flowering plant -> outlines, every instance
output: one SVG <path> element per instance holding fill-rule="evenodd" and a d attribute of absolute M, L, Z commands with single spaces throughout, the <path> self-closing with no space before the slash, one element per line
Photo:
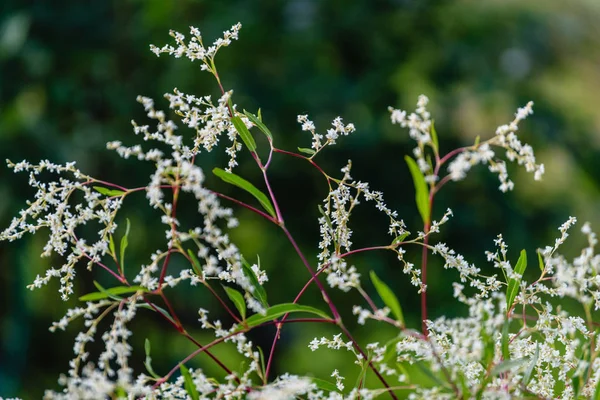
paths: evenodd
<path fill-rule="evenodd" d="M 154 169 L 148 184 L 134 189 L 94 178 L 78 170 L 74 164 L 7 162 L 14 172 L 27 172 L 36 195 L 1 234 L 0 239 L 12 241 L 43 229 L 50 231 L 42 256 L 61 255 L 65 261 L 61 268 L 50 268 L 28 287 L 38 289 L 57 277 L 62 300 L 69 300 L 79 265 L 103 271 L 114 279 L 114 285 L 106 288 L 95 282 L 98 291 L 79 297 L 83 304 L 72 309 L 49 330 L 63 330 L 73 321 L 83 318 L 83 329 L 76 337 L 68 374 L 60 377 L 62 392 L 46 391 L 46 399 L 97 398 L 351 399 L 383 397 L 484 399 L 521 397 L 542 398 L 600 398 L 600 331 L 591 313 L 600 307 L 600 257 L 594 253 L 598 238 L 586 222 L 581 229 L 589 243 L 572 262 L 557 252 L 576 220 L 572 217 L 559 228 L 560 235 L 553 244 L 535 252 L 540 276 L 531 282 L 523 278 L 529 261 L 523 249 L 515 263 L 501 234 L 495 241 L 496 250 L 485 252 L 495 274 L 487 275 L 443 242 L 432 243 L 453 214 L 449 208 L 438 220 L 433 215 L 433 201 L 444 184 L 464 179 L 473 165 L 484 164 L 499 177 L 501 192 L 513 190 L 506 162 L 495 153 L 498 149 L 540 180 L 545 166 L 537 163 L 532 148 L 517 137 L 518 124 L 531 114 L 533 102 L 518 110 L 513 121 L 498 128 L 492 138 L 442 154 L 425 95 L 420 97 L 414 114 L 390 108 L 391 122 L 407 129 L 416 143 L 412 156 L 404 158 L 413 178 L 416 205 L 424 226 L 414 234 L 369 183 L 353 179 L 350 160 L 338 176 L 328 174 L 316 161 L 327 148 L 356 130 L 338 116 L 324 135 L 306 115 L 297 116 L 302 130 L 311 134 L 311 147 L 290 151 L 275 147 L 276 140 L 259 113 L 240 111 L 233 101 L 233 92 L 224 90 L 215 62 L 217 52 L 237 39 L 241 24 L 236 24 L 208 48 L 198 29 L 190 28 L 191 38 L 171 31 L 176 44 L 150 48 L 158 56 L 166 54 L 195 61 L 215 78 L 222 95 L 219 99 L 182 93 L 177 89 L 165 95 L 170 108 L 193 133 L 180 133 L 177 125 L 147 97 L 137 97 L 155 126 L 133 124 L 133 131 L 149 145 L 126 146 L 118 140 L 106 145 L 122 157 L 151 162 Z M 305 285 L 289 303 L 271 304 L 267 294 L 268 276 L 258 263 L 249 263 L 227 233 L 239 224 L 233 209 L 245 207 L 279 229 L 293 247 L 310 276 Z M 330 190 L 319 207 L 320 242 L 317 260 L 309 261 L 289 230 L 269 179 L 271 160 L 278 156 L 297 157 L 319 172 Z M 312 352 L 322 348 L 351 352 L 358 367 L 353 386 L 336 368 L 328 380 L 289 374 L 272 377 L 273 359 L 284 327 L 293 323 L 317 323 L 335 326 L 339 333 L 331 337 L 315 338 L 306 344 Z M 162 375 L 152 365 L 150 341 L 146 340 L 145 372 L 132 370 L 129 326 L 141 310 L 154 312 L 197 349 Z M 166 235 L 164 246 L 151 254 L 146 265 L 125 267 L 125 253 L 128 246 L 129 221 L 117 247 L 117 214 L 126 199 L 144 192 L 149 205 L 160 212 Z M 374 251 L 393 252 L 420 296 L 422 325 L 416 329 L 406 325 L 401 305 L 390 287 L 373 272 L 351 264 L 351 255 Z M 211 333 L 212 341 L 204 344 L 188 332 L 165 290 L 184 283 L 205 287 L 230 317 L 232 324 L 211 319 L 209 310 L 199 307 L 197 325 Z M 428 319 L 427 262 L 429 254 L 443 258 L 444 268 L 456 271 L 454 298 L 469 308 L 467 317 Z M 356 291 L 365 301 L 351 308 L 360 325 L 370 320 L 392 326 L 397 333 L 386 343 L 360 344 L 351 334 L 330 294 L 331 290 Z M 349 220 L 353 211 L 364 199 L 388 218 L 389 242 L 354 247 Z M 220 179 L 252 195 L 253 202 L 243 202 L 205 186 L 205 171 L 196 164 L 198 155 L 215 149 L 225 140 L 229 166 L 211 171 Z M 262 175 L 265 191 L 233 172 L 239 155 L 249 153 Z M 186 363 L 204 352 L 225 372 L 223 379 L 186 367 Z M 248 362 L 237 370 L 213 353 L 213 348 L 228 341 Z M 262 350 L 248 338 L 247 333 L 265 325 L 277 329 L 270 349 Z M 183 196 L 194 200 L 202 223 L 178 214 L 178 203 Z M 302 298 L 309 286 L 316 285 L 325 303 L 320 309 L 302 304 Z M 582 306 L 583 317 L 563 311 L 560 302 L 570 297 Z M 422 253 L 420 269 L 404 257 L 414 247 Z M 100 336 L 104 345 L 94 360 L 88 344 Z M 185 259 L 188 267 L 176 272 L 172 264 L 174 257 Z M 93 239 L 84 234 L 83 225 L 100 226 Z M 254 135 L 264 135 L 269 148 L 259 149 Z M 367 274 L 377 293 L 369 293 L 362 282 Z M 373 385 L 367 376 L 374 376 L 378 383 Z"/>

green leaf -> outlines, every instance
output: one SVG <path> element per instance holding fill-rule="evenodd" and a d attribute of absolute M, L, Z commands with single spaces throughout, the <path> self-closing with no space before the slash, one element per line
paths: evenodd
<path fill-rule="evenodd" d="M 438 386 L 448 388 L 448 384 L 440 379 L 436 374 L 421 361 L 418 361 L 413 364 L 415 366 L 425 375 Z"/>
<path fill-rule="evenodd" d="M 302 153 L 304 153 L 312 156 L 313 155 L 317 152 L 313 149 L 309 148 L 304 148 L 298 147 L 298 150 Z"/>
<path fill-rule="evenodd" d="M 266 366 L 265 362 L 264 353 L 261 347 L 260 346 L 256 346 L 259 353 L 260 359 L 260 367 L 262 372 L 262 376 L 263 378 L 266 377 Z"/>
<path fill-rule="evenodd" d="M 507 317 L 503 324 L 501 340 L 501 345 L 502 355 L 504 360 L 509 360 L 510 358 L 509 345 L 509 322 L 510 324 L 508 317 Z"/>
<path fill-rule="evenodd" d="M 361 364 L 361 370 L 357 377 L 354 387 L 358 388 L 362 386 L 361 384 L 364 380 L 369 366 L 369 364 L 371 361 L 371 357 L 369 354 L 369 356 L 366 360 L 362 359 L 362 360 L 358 362 Z"/>
<path fill-rule="evenodd" d="M 114 239 L 112 234 L 109 234 L 109 249 L 111 253 L 112 256 L 116 258 L 116 251 L 115 246 Z"/>
<path fill-rule="evenodd" d="M 326 392 L 339 392 L 337 388 L 336 384 L 333 383 L 322 379 L 316 378 L 311 378 L 311 380 L 317 387 L 317 388 Z"/>
<path fill-rule="evenodd" d="M 144 362 L 145 367 L 152 377 L 153 377 L 159 380 L 160 376 L 154 372 L 152 365 L 152 360 L 150 355 L 151 349 L 150 341 L 146 337 L 145 342 L 145 350 L 146 358 Z"/>
<path fill-rule="evenodd" d="M 439 146 L 437 133 L 435 129 L 434 122 L 432 119 L 430 133 L 432 141 L 433 146 L 436 152 L 439 151 Z"/>
<path fill-rule="evenodd" d="M 128 192 L 114 189 L 109 189 L 104 187 L 98 186 L 93 186 L 94 189 L 98 192 L 102 194 L 107 196 L 112 197 L 122 196 Z"/>
<path fill-rule="evenodd" d="M 230 118 L 236 130 L 240 136 L 242 140 L 246 146 L 251 152 L 255 152 L 256 148 L 256 144 L 251 134 L 243 121 L 237 116 Z"/>
<path fill-rule="evenodd" d="M 543 259 L 540 251 L 537 252 L 538 257 L 538 261 L 540 270 L 543 272 L 545 268 Z"/>
<path fill-rule="evenodd" d="M 184 387 L 187 393 L 192 400 L 199 400 L 200 398 L 199 393 L 194 382 L 192 377 L 188 369 L 182 364 L 180 367 L 181 373 L 184 379 Z"/>
<path fill-rule="evenodd" d="M 513 360 L 505 360 L 500 363 L 493 368 L 490 374 L 492 377 L 519 367 L 523 365 L 529 363 L 530 359 L 526 357 Z"/>
<path fill-rule="evenodd" d="M 402 234 L 398 236 L 393 240 L 392 245 L 395 245 L 402 242 L 404 239 L 410 235 L 410 232 L 407 231 Z"/>
<path fill-rule="evenodd" d="M 293 303 L 284 303 L 282 304 L 275 305 L 267 309 L 265 315 L 257 314 L 250 316 L 245 322 L 246 327 L 251 328 L 276 319 L 279 317 L 289 313 L 302 312 L 314 314 L 326 319 L 330 319 L 330 317 L 324 312 L 313 307 L 300 305 Z"/>
<path fill-rule="evenodd" d="M 415 189 L 416 193 L 415 198 L 417 207 L 424 223 L 424 224 L 428 224 L 430 220 L 429 198 L 429 194 L 426 182 L 424 176 L 414 159 L 409 156 L 404 156 L 407 163 L 412 176 Z"/>
<path fill-rule="evenodd" d="M 507 311 L 510 310 L 517 295 L 520 287 L 522 276 L 527 266 L 527 258 L 526 251 L 522 249 L 514 271 L 516 274 L 520 274 L 521 278 L 515 279 L 510 279 L 508 283 L 507 294 Z"/>
<path fill-rule="evenodd" d="M 128 218 L 127 217 L 126 222 L 127 222 L 125 235 L 122 238 L 120 244 L 120 254 L 121 270 L 124 275 L 125 266 L 125 262 L 124 258 L 125 254 L 125 251 L 128 246 L 128 237 L 130 229 L 130 222 Z"/>
<path fill-rule="evenodd" d="M 272 143 L 273 139 L 273 137 L 270 131 L 262 121 L 262 117 L 260 115 L 260 108 L 258 112 L 259 116 L 258 117 L 253 114 L 248 112 L 249 111 L 244 110 L 244 113 L 249 120 L 257 127 L 258 127 L 260 131 L 264 133 L 267 137 L 270 143 Z"/>
<path fill-rule="evenodd" d="M 191 260 L 192 268 L 197 275 L 202 278 L 203 276 L 201 269 L 200 263 L 195 253 L 190 249 L 188 249 L 187 252 Z"/>
<path fill-rule="evenodd" d="M 243 320 L 246 318 L 246 304 L 243 295 L 235 289 L 223 285 L 224 290 L 229 298 L 233 303 L 240 314 Z"/>
<path fill-rule="evenodd" d="M 242 263 L 242 267 L 244 275 L 249 279 L 254 289 L 252 293 L 253 297 L 260 302 L 263 307 L 268 307 L 267 295 L 264 287 L 260 284 L 256 275 L 252 269 L 250 265 L 242 255 L 241 259 Z"/>
<path fill-rule="evenodd" d="M 373 284 L 377 292 L 387 307 L 389 307 L 392 312 L 397 320 L 398 320 L 404 327 L 405 323 L 401 306 L 397 298 L 391 289 L 384 282 L 379 279 L 374 271 L 370 271 L 370 277 Z"/>
<path fill-rule="evenodd" d="M 101 286 L 96 282 L 94 281 L 95 286 L 99 289 L 99 292 L 95 292 L 84 295 L 79 298 L 80 301 L 94 301 L 104 299 L 109 297 L 115 299 L 121 300 L 121 298 L 117 297 L 118 295 L 137 292 L 139 291 L 148 292 L 148 289 L 140 286 L 119 286 L 106 289 Z"/>
<path fill-rule="evenodd" d="M 218 177 L 227 183 L 237 186 L 246 191 L 256 198 L 267 212 L 273 217 L 275 218 L 276 216 L 274 209 L 270 201 L 267 196 L 258 189 L 251 183 L 243 178 L 233 173 L 231 173 L 219 168 L 214 168 L 213 173 Z"/>
<path fill-rule="evenodd" d="M 529 366 L 524 375 L 522 383 L 526 388 L 529 383 L 531 379 L 535 366 L 537 363 L 539 356 L 539 342 L 536 342 L 536 349 L 534 355 L 531 359 Z"/>

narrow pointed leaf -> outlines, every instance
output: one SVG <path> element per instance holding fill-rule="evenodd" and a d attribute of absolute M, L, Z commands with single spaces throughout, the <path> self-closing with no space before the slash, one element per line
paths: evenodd
<path fill-rule="evenodd" d="M 184 379 L 184 388 L 192 400 L 199 400 L 200 398 L 199 393 L 194 382 L 192 377 L 188 369 L 182 364 L 180 368 L 181 373 Z"/>
<path fill-rule="evenodd" d="M 262 121 L 262 119 L 260 116 L 260 109 L 259 112 L 259 117 L 258 117 L 251 113 L 245 110 L 244 109 L 244 113 L 249 120 L 262 132 L 266 135 L 270 143 L 271 142 L 273 141 L 273 137 L 270 131 Z"/>
<path fill-rule="evenodd" d="M 267 212 L 273 217 L 275 218 L 276 216 L 274 209 L 270 201 L 267 196 L 258 189 L 251 183 L 243 178 L 233 173 L 231 173 L 219 168 L 214 168 L 213 173 L 218 177 L 227 183 L 237 186 L 246 191 L 256 198 Z"/>
<path fill-rule="evenodd" d="M 202 278 L 203 276 L 201 269 L 200 263 L 195 253 L 190 249 L 188 249 L 187 252 L 191 260 L 192 268 L 197 275 Z"/>
<path fill-rule="evenodd" d="M 419 370 L 438 386 L 448 388 L 448 384 L 440 379 L 425 363 L 421 361 L 418 361 L 413 364 L 419 369 Z"/>
<path fill-rule="evenodd" d="M 538 261 L 540 270 L 543 272 L 545 268 L 543 259 L 540 251 L 537 252 L 538 257 Z"/>
<path fill-rule="evenodd" d="M 436 151 L 439 151 L 439 146 L 437 133 L 434 124 L 434 120 L 433 122 L 432 120 L 431 125 L 430 133 L 433 146 Z"/>
<path fill-rule="evenodd" d="M 127 193 L 127 192 L 119 190 L 106 188 L 105 187 L 97 186 L 93 186 L 94 189 L 98 192 L 102 194 L 110 197 L 114 197 L 121 196 Z"/>
<path fill-rule="evenodd" d="M 531 379 L 535 366 L 536 365 L 539 358 L 539 342 L 537 342 L 536 345 L 536 349 L 534 355 L 531 359 L 530 363 L 523 377 L 523 381 L 522 382 L 525 387 L 528 385 Z"/>
<path fill-rule="evenodd" d="M 311 380 L 317 387 L 317 388 L 322 390 L 326 392 L 339 392 L 337 388 L 336 384 L 333 383 L 322 379 L 316 378 L 311 378 Z"/>
<path fill-rule="evenodd" d="M 146 288 L 139 286 L 119 286 L 106 289 L 101 286 L 96 282 L 94 283 L 99 290 L 99 292 L 93 292 L 80 297 L 79 300 L 82 301 L 94 301 L 104 299 L 109 297 L 114 299 L 121 300 L 118 296 L 119 295 L 137 292 L 139 291 L 148 292 Z"/>
<path fill-rule="evenodd" d="M 306 313 L 314 314 L 326 319 L 330 319 L 330 317 L 324 312 L 313 307 L 300 305 L 293 303 L 282 303 L 268 308 L 265 315 L 259 314 L 252 315 L 245 321 L 245 325 L 250 328 L 260 325 L 266 322 L 272 321 L 286 314 L 291 313 L 303 312 Z"/>
<path fill-rule="evenodd" d="M 259 353 L 260 359 L 260 367 L 262 372 L 262 376 L 265 377 L 266 375 L 266 366 L 265 362 L 264 353 L 261 347 L 257 345 L 257 349 Z"/>
<path fill-rule="evenodd" d="M 504 360 L 509 360 L 510 358 L 509 345 L 509 322 L 510 324 L 508 317 L 507 317 L 504 323 L 502 331 L 501 342 L 501 347 L 502 355 Z"/>
<path fill-rule="evenodd" d="M 429 194 L 426 181 L 422 173 L 414 159 L 409 156 L 404 156 L 412 176 L 416 194 L 415 195 L 416 204 L 424 224 L 428 224 L 430 220 L 429 198 Z"/>
<path fill-rule="evenodd" d="M 151 351 L 151 347 L 150 342 L 146 337 L 145 342 L 145 350 L 146 358 L 144 362 L 144 364 L 147 370 L 151 376 L 159 380 L 160 376 L 154 372 L 152 365 L 152 359 L 150 355 Z"/>
<path fill-rule="evenodd" d="M 407 231 L 402 234 L 398 236 L 393 240 L 392 245 L 394 245 L 402 242 L 407 237 L 410 235 L 410 232 Z"/>
<path fill-rule="evenodd" d="M 304 148 L 298 147 L 298 150 L 302 153 L 304 153 L 312 156 L 313 155 L 317 152 L 313 149 L 309 148 Z"/>
<path fill-rule="evenodd" d="M 231 117 L 231 121 L 242 140 L 246 146 L 251 152 L 255 152 L 256 148 L 256 144 L 251 134 L 243 121 L 237 116 Z"/>
<path fill-rule="evenodd" d="M 508 284 L 507 293 L 507 310 L 510 310 L 517 295 L 519 290 L 523 274 L 527 266 L 527 258 L 526 251 L 522 250 L 519 258 L 515 267 L 514 272 L 521 276 L 518 279 L 514 278 L 509 280 Z"/>
<path fill-rule="evenodd" d="M 116 258 L 116 250 L 113 235 L 111 234 L 109 234 L 109 249 L 113 257 Z"/>
<path fill-rule="evenodd" d="M 253 297 L 257 299 L 264 307 L 268 307 L 267 296 L 266 292 L 263 286 L 260 284 L 256 275 L 252 269 L 249 263 L 243 257 L 241 258 L 243 271 L 245 276 L 250 280 L 255 290 L 252 293 Z"/>
<path fill-rule="evenodd" d="M 122 238 L 120 244 L 120 256 L 121 270 L 124 275 L 125 266 L 125 262 L 124 258 L 125 254 L 125 251 L 128 246 L 128 237 L 130 230 L 130 222 L 128 218 L 126 221 L 127 225 L 126 226 L 126 230 L 125 234 Z"/>
<path fill-rule="evenodd" d="M 373 284 L 377 292 L 383 301 L 386 306 L 391 310 L 396 319 L 404 326 L 405 323 L 401 306 L 397 298 L 391 289 L 384 282 L 379 279 L 374 271 L 370 271 L 370 277 Z"/>
<path fill-rule="evenodd" d="M 246 318 L 246 304 L 243 296 L 241 293 L 234 289 L 223 285 L 224 290 L 229 298 L 235 306 L 243 320 Z"/>

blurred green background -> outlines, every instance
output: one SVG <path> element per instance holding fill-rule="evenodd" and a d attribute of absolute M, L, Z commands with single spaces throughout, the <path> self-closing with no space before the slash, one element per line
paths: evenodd
<path fill-rule="evenodd" d="M 532 176 L 510 165 L 516 191 L 503 196 L 497 189 L 498 179 L 482 168 L 474 170 L 465 182 L 448 185 L 439 195 L 433 215 L 439 218 L 447 206 L 456 214 L 439 237 L 485 269 L 484 250 L 492 250 L 494 236 L 503 232 L 515 261 L 521 247 L 531 251 L 554 241 L 557 227 L 571 214 L 600 227 L 600 157 L 600 24 L 600 2 L 593 0 L 474 0 L 440 1 L 412 0 L 168 1 L 158 0 L 78 1 L 4 0 L 0 6 L 0 159 L 66 162 L 74 159 L 83 172 L 130 187 L 146 185 L 151 167 L 120 158 L 103 148 L 108 140 L 133 143 L 130 119 L 146 124 L 142 108 L 134 100 L 139 93 L 157 99 L 157 108 L 167 108 L 162 95 L 176 87 L 187 93 L 219 95 L 215 81 L 196 64 L 167 57 L 155 58 L 147 45 L 170 43 L 169 29 L 187 33 L 190 25 L 199 27 L 208 43 L 239 20 L 243 25 L 239 41 L 219 53 L 217 63 L 225 88 L 235 90 L 234 101 L 242 109 L 261 110 L 279 148 L 309 147 L 310 135 L 300 132 L 295 115 L 308 113 L 323 133 L 337 114 L 356 125 L 358 131 L 321 155 L 320 164 L 333 175 L 352 158 L 354 177 L 384 191 L 389 206 L 398 210 L 412 232 L 420 229 L 411 180 L 402 158 L 414 147 L 406 132 L 389 122 L 388 105 L 413 111 L 419 93 L 428 94 L 443 153 L 472 142 L 477 135 L 490 138 L 498 125 L 511 121 L 516 108 L 533 99 L 535 114 L 520 127 L 521 140 L 532 144 L 547 171 L 543 183 L 533 182 Z M 0 243 L 0 395 L 40 399 L 44 388 L 58 389 L 57 379 L 72 356 L 72 341 L 82 324 L 75 323 L 64 333 L 49 334 L 48 327 L 78 301 L 61 302 L 56 292 L 57 283 L 31 293 L 24 287 L 58 259 L 39 259 L 44 237 L 40 234 L 16 243 Z M 273 186 L 291 231 L 312 262 L 318 249 L 317 203 L 326 195 L 326 185 L 306 163 L 278 155 L 272 169 Z M 271 279 L 266 287 L 272 303 L 291 301 L 309 276 L 280 232 L 260 218 L 239 210 L 243 224 L 231 234 L 251 261 L 258 254 Z M 313 337 L 337 333 L 333 327 L 297 324 L 284 329 L 277 355 L 275 372 L 307 373 L 327 378 L 335 367 L 348 375 L 349 386 L 358 372 L 349 355 L 321 350 L 312 354 L 306 346 Z M 144 336 L 152 340 L 155 371 L 163 374 L 192 350 L 186 341 L 150 313 L 141 313 L 133 325 L 134 367 L 142 371 Z M 120 221 L 129 216 L 132 223 L 128 267 L 147 262 L 152 251 L 163 246 L 163 229 L 142 196 L 128 200 Z M 351 260 L 365 277 L 372 268 L 397 292 L 411 326 L 418 329 L 418 296 L 391 253 L 358 255 Z M 25 174 L 14 175 L 5 167 L 0 168 L 0 226 L 6 226 L 33 194 Z M 229 321 L 203 289 L 181 286 L 172 296 L 189 330 L 202 341 L 208 340 L 196 323 L 198 307 L 215 310 L 210 316 Z M 463 310 L 452 301 L 449 281 L 457 277 L 434 258 L 429 266 L 430 316 L 459 315 Z M 365 204 L 353 215 L 355 247 L 389 243 L 385 219 Z M 350 306 L 363 303 L 356 295 L 333 294 L 360 343 L 383 341 L 395 334 L 391 329 L 371 323 L 357 327 Z M 78 295 L 92 290 L 92 278 L 111 285 L 110 279 L 97 271 L 93 277 L 82 269 L 78 279 Z M 261 179 L 251 159 L 243 153 L 238 173 L 259 184 Z M 274 333 L 267 328 L 251 335 L 252 340 L 267 349 Z M 200 357 L 188 364 L 223 376 L 209 359 Z M 215 350 L 234 368 L 242 361 L 226 346 Z M 207 166 L 226 166 L 225 157 L 212 153 L 199 162 Z M 564 251 L 576 255 L 584 240 L 575 233 Z M 324 307 L 317 291 L 310 291 L 302 302 Z M 230 194 L 240 194 L 209 176 L 207 184 Z M 408 258 L 418 263 L 420 251 L 409 249 Z"/>

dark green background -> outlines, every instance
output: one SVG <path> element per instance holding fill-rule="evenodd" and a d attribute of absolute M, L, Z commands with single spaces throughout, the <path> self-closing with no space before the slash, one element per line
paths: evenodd
<path fill-rule="evenodd" d="M 83 172 L 131 187 L 145 185 L 152 169 L 104 150 L 105 142 L 116 139 L 132 144 L 131 117 L 145 124 L 143 110 L 134 100 L 138 93 L 156 98 L 158 109 L 168 106 L 161 96 L 176 87 L 187 93 L 219 95 L 215 82 L 194 63 L 150 54 L 147 45 L 170 43 L 169 28 L 187 33 L 190 25 L 199 27 L 208 43 L 239 20 L 243 25 L 239 41 L 219 53 L 217 63 L 224 86 L 235 91 L 234 100 L 242 110 L 262 108 L 263 119 L 275 134 L 277 147 L 291 150 L 309 145 L 311 136 L 300 131 L 295 115 L 308 112 L 322 133 L 337 114 L 356 125 L 358 131 L 318 157 L 322 166 L 334 175 L 350 157 L 354 162 L 354 177 L 384 191 L 389 205 L 398 210 L 413 233 L 420 228 L 411 182 L 402 157 L 414 147 L 406 132 L 389 122 L 388 105 L 413 110 L 418 94 L 428 94 L 443 153 L 494 133 L 496 126 L 511 121 L 516 108 L 534 99 L 535 113 L 519 130 L 522 140 L 532 144 L 548 173 L 540 184 L 515 166 L 508 166 L 516 187 L 514 193 L 500 194 L 496 177 L 479 167 L 462 183 L 448 185 L 438 198 L 434 214 L 439 218 L 447 206 L 456 214 L 439 237 L 485 269 L 483 250 L 492 250 L 493 238 L 501 231 L 507 239 L 514 261 L 521 247 L 533 251 L 553 241 L 559 225 L 571 214 L 598 226 L 600 119 L 600 3 L 594 0 L 484 0 L 438 1 L 394 0 L 316 1 L 133 1 L 4 1 L 0 7 L 0 159 L 65 162 L 75 159 Z M 60 302 L 56 283 L 31 293 L 24 288 L 51 263 L 60 266 L 60 259 L 40 260 L 43 234 L 17 242 L 0 244 L 0 395 L 39 399 L 44 388 L 57 388 L 56 380 L 72 356 L 72 340 L 81 326 L 77 322 L 65 333 L 49 334 L 47 327 L 78 301 Z M 288 226 L 314 262 L 318 242 L 317 205 L 326 194 L 326 185 L 307 164 L 278 155 L 272 169 L 273 184 Z M 272 303 L 290 301 L 309 276 L 277 228 L 240 210 L 239 217 L 246 222 L 231 235 L 252 261 L 257 253 L 271 278 L 266 287 Z M 358 371 L 348 355 L 323 350 L 312 354 L 306 346 L 312 337 L 337 333 L 332 327 L 297 325 L 285 329 L 276 360 L 276 372 L 312 373 L 326 378 L 335 367 L 348 374 L 348 386 Z M 145 334 L 152 340 L 155 370 L 163 374 L 191 350 L 187 342 L 148 312 L 133 323 L 134 366 L 141 372 Z M 132 231 L 129 266 L 145 263 L 153 250 L 160 247 L 164 228 L 151 220 L 157 216 L 140 197 L 129 200 L 120 219 L 131 218 Z M 410 325 L 418 328 L 418 298 L 392 254 L 371 254 L 350 259 L 365 277 L 372 268 L 398 292 Z M 6 226 L 34 193 L 26 185 L 27 175 L 15 175 L 0 167 L 0 226 Z M 432 316 L 459 314 L 462 310 L 449 300 L 454 272 L 442 271 L 440 259 L 430 263 L 430 303 Z M 355 247 L 387 243 L 385 219 L 363 204 L 354 217 Z M 219 310 L 204 289 L 181 287 L 172 295 L 190 331 L 204 339 L 196 323 L 198 307 Z M 372 324 L 355 329 L 361 343 L 392 337 L 392 330 Z M 355 325 L 348 311 L 361 301 L 354 295 L 333 294 L 351 327 Z M 238 173 L 259 184 L 261 178 L 249 157 L 243 153 Z M 81 269 L 77 294 L 92 290 L 92 275 Z M 210 153 L 200 162 L 208 167 L 226 165 L 225 157 Z M 254 341 L 267 349 L 273 333 L 266 329 L 251 336 Z M 201 357 L 189 364 L 222 375 L 208 359 Z M 573 256 L 584 242 L 575 233 L 564 252 Z M 234 367 L 239 361 L 230 348 L 216 350 Z M 209 176 L 208 185 L 232 194 L 240 194 Z M 318 292 L 311 290 L 303 302 L 322 306 Z M 93 278 L 111 284 L 109 279 L 96 271 Z M 408 259 L 418 261 L 418 250 L 409 251 Z"/>

